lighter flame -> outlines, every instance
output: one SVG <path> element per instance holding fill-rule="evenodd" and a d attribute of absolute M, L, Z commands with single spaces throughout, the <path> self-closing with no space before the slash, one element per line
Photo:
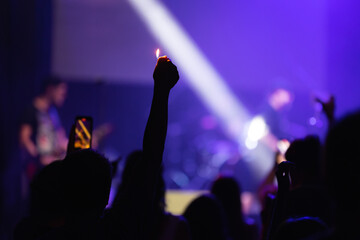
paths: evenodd
<path fill-rule="evenodd" d="M 160 53 L 160 49 L 158 48 L 156 51 L 156 58 L 159 58 Z"/>

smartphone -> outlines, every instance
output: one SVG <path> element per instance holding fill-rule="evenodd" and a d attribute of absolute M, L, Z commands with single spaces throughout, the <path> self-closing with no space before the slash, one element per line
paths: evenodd
<path fill-rule="evenodd" d="M 75 131 L 74 148 L 77 149 L 84 149 L 91 148 L 92 139 L 93 121 L 92 117 L 88 116 L 77 116 L 75 119 Z"/>

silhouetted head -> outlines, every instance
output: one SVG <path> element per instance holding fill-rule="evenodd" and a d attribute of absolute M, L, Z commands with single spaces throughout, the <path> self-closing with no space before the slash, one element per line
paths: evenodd
<path fill-rule="evenodd" d="M 334 194 L 338 202 L 342 207 L 351 208 L 353 212 L 356 211 L 360 212 L 360 208 L 358 202 L 358 197 L 360 194 L 360 179 L 359 175 L 360 163 L 360 112 L 356 112 L 345 117 L 335 124 L 329 132 L 327 136 L 325 148 L 325 157 L 326 179 L 330 191 Z"/>
<path fill-rule="evenodd" d="M 229 226 L 229 230 L 232 237 L 238 239 L 244 236 L 243 230 L 244 226 L 244 221 L 242 212 L 241 193 L 241 189 L 239 184 L 234 177 L 227 176 L 221 176 L 214 181 L 211 188 L 211 193 L 215 195 L 222 205 L 224 209 L 226 217 L 227 222 Z"/>
<path fill-rule="evenodd" d="M 121 185 L 127 185 L 132 183 L 128 181 L 132 180 L 131 176 L 133 175 L 134 171 L 139 171 L 139 169 L 137 169 L 137 166 L 141 165 L 140 163 L 143 157 L 143 152 L 140 150 L 136 150 L 132 152 L 127 156 L 124 168 L 122 174 L 122 180 Z"/>
<path fill-rule="evenodd" d="M 212 185 L 211 189 L 211 193 L 215 195 L 218 200 L 224 204 L 231 205 L 234 207 L 236 206 L 236 207 L 240 206 L 240 199 L 241 189 L 239 183 L 233 177 L 227 176 L 221 176 L 215 180 Z"/>
<path fill-rule="evenodd" d="M 63 165 L 62 161 L 55 161 L 50 164 L 46 166 L 36 175 L 31 184 L 31 215 L 34 216 L 39 217 L 46 221 L 61 218 L 64 216 L 64 208 L 63 187 L 63 183 L 61 180 L 63 173 Z"/>
<path fill-rule="evenodd" d="M 313 134 L 302 139 L 297 139 L 293 141 L 288 149 L 285 154 L 286 160 L 295 163 L 295 170 L 291 172 L 293 179 L 294 185 L 308 183 L 318 183 L 319 181 L 320 171 L 321 143 L 319 138 Z"/>
<path fill-rule="evenodd" d="M 128 193 L 128 189 L 141 189 L 145 190 L 147 188 L 146 184 L 147 178 L 146 180 L 147 174 L 146 163 L 144 163 L 143 154 L 142 150 L 135 150 L 128 155 L 126 159 L 125 165 L 122 174 L 122 181 L 118 188 L 118 190 L 115 198 L 115 202 L 121 203 L 123 195 Z M 163 231 L 163 220 L 166 213 L 165 210 L 165 183 L 162 174 L 162 167 L 158 172 L 156 183 L 152 196 L 152 208 L 151 221 L 146 225 L 149 230 L 147 239 L 158 239 L 159 234 Z M 146 193 L 143 191 L 143 197 L 146 197 Z"/>
<path fill-rule="evenodd" d="M 64 180 L 65 204 L 70 214 L 88 215 L 95 216 L 100 216 L 102 213 L 108 202 L 111 184 L 111 167 L 107 159 L 102 155 L 91 149 L 86 149 L 84 150 L 80 150 L 70 154 L 64 159 Z"/>
<path fill-rule="evenodd" d="M 327 226 L 323 221 L 318 218 L 312 217 L 302 217 L 298 218 L 292 218 L 288 219 L 281 224 L 279 226 L 275 235 L 274 240 L 289 240 L 287 239 L 295 240 L 306 239 L 311 236 L 321 233 L 327 230 Z"/>
<path fill-rule="evenodd" d="M 144 166 L 145 165 L 141 163 L 143 156 L 143 152 L 140 150 L 135 150 L 129 154 L 126 160 L 124 168 L 122 175 L 122 182 L 120 188 L 127 187 L 136 183 L 132 182 L 137 180 L 132 177 L 136 172 L 143 171 L 139 168 Z M 163 171 L 162 166 L 159 171 L 158 178 L 156 184 L 156 186 L 154 198 L 154 202 L 156 205 L 156 210 L 164 211 L 165 205 L 165 193 L 166 189 L 164 180 L 162 175 Z M 142 183 L 137 183 L 140 184 Z"/>
<path fill-rule="evenodd" d="M 42 92 L 51 102 L 53 104 L 58 107 L 61 107 L 64 103 L 65 100 L 67 96 L 67 84 L 57 77 L 51 76 L 45 79 L 43 87 Z"/>
<path fill-rule="evenodd" d="M 242 211 L 241 206 L 241 198 L 240 200 L 241 190 L 239 183 L 232 177 L 227 176 L 223 176 L 218 178 L 213 182 L 211 189 L 211 193 L 215 195 L 217 199 L 221 202 L 224 207 L 226 213 L 229 214 L 235 213 L 240 215 Z"/>
<path fill-rule="evenodd" d="M 207 194 L 199 197 L 192 201 L 186 209 L 183 215 L 188 222 L 191 234 L 193 240 L 207 239 L 208 240 L 220 240 L 227 239 L 228 230 L 225 222 L 225 218 L 222 206 L 216 198 L 211 194 Z"/>

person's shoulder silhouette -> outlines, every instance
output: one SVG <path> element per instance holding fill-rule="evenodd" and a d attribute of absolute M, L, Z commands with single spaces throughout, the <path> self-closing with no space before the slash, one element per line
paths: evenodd
<path fill-rule="evenodd" d="M 55 161 L 44 167 L 34 178 L 31 184 L 30 209 L 30 215 L 19 222 L 14 231 L 14 240 L 27 239 L 35 239 L 51 231 L 56 228 L 63 226 L 65 221 L 64 210 L 63 185 L 62 184 L 61 178 L 63 174 L 63 166 L 62 161 Z"/>
<path fill-rule="evenodd" d="M 61 227 L 53 230 L 41 238 L 42 240 L 55 239 L 92 239 L 96 240 L 101 239 L 106 239 L 106 233 L 102 218 L 103 213 L 108 201 L 111 183 L 111 166 L 108 160 L 101 154 L 91 149 L 85 149 L 72 152 L 67 155 L 63 161 L 63 174 L 61 179 L 63 186 L 65 224 Z"/>
<path fill-rule="evenodd" d="M 327 136 L 325 146 L 325 155 L 326 183 L 330 193 L 334 196 L 336 204 L 336 218 L 335 234 L 345 237 L 342 239 L 356 239 L 360 238 L 360 234 L 357 228 L 359 222 L 360 212 L 358 201 L 360 193 L 360 180 L 359 176 L 360 160 L 360 110 L 347 115 L 335 123 L 330 129 Z"/>

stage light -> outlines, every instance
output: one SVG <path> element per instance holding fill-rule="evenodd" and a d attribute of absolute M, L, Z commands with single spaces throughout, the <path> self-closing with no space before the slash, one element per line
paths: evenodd
<path fill-rule="evenodd" d="M 249 139 L 251 138 L 247 138 L 245 141 L 245 145 L 247 148 L 247 149 L 251 150 L 255 149 L 258 145 L 258 141 L 254 140 L 256 141 Z"/>
<path fill-rule="evenodd" d="M 263 117 L 259 116 L 255 116 L 250 123 L 250 125 L 248 131 L 248 137 L 250 140 L 257 141 L 261 139 L 263 137 L 268 133 L 268 128 Z"/>
<path fill-rule="evenodd" d="M 309 120 L 309 123 L 311 126 L 315 126 L 317 122 L 317 121 L 315 117 L 311 117 Z"/>
<path fill-rule="evenodd" d="M 269 132 L 268 128 L 264 119 L 262 116 L 256 116 L 250 121 L 247 132 L 247 137 L 245 141 L 245 146 L 250 150 L 254 149 L 257 147 L 258 143 L 258 141 L 268 134 Z"/>

